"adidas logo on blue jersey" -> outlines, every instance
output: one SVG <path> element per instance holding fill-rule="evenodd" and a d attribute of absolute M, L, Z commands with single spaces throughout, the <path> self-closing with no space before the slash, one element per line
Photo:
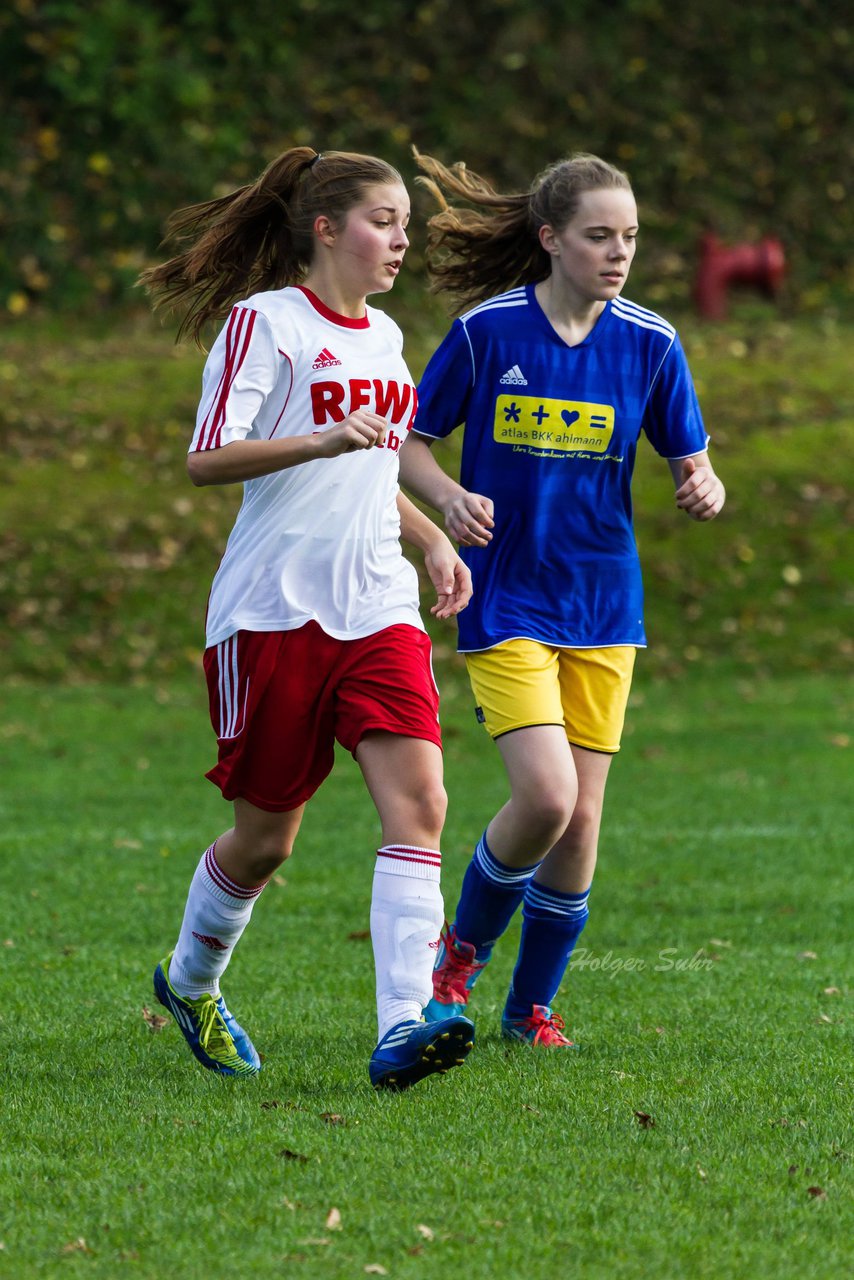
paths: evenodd
<path fill-rule="evenodd" d="M 499 380 L 500 384 L 509 385 L 527 385 L 527 381 L 517 363 L 503 375 Z"/>

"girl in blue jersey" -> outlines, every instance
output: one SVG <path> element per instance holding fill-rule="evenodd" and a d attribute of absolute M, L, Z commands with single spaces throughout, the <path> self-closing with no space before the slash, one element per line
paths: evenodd
<path fill-rule="evenodd" d="M 473 574 L 473 602 L 459 620 L 459 646 L 466 658 L 479 718 L 495 741 L 508 774 L 510 796 L 485 829 L 467 869 L 454 921 L 442 934 L 426 1018 L 442 1019 L 465 1010 L 471 989 L 521 903 L 523 920 L 519 953 L 501 1020 L 505 1037 L 547 1047 L 574 1048 L 551 1006 L 588 913 L 606 781 L 612 756 L 619 748 L 636 649 L 645 645 L 641 575 L 633 529 L 630 487 L 638 439 L 642 431 L 671 468 L 677 506 L 696 521 L 712 520 L 724 505 L 725 491 L 708 458 L 706 433 L 687 363 L 675 330 L 663 317 L 621 297 L 636 249 L 639 215 L 627 175 L 594 156 L 578 155 L 545 169 L 526 194 L 503 196 L 462 165 L 447 168 L 428 156 L 417 157 L 442 210 L 431 219 L 428 252 L 435 288 L 456 295 L 459 316 L 429 363 L 419 388 L 417 427 L 401 450 L 401 482 L 442 514 Z M 459 484 L 438 467 L 429 446 L 465 423 Z M 445 192 L 466 202 L 462 209 L 448 205 Z"/>

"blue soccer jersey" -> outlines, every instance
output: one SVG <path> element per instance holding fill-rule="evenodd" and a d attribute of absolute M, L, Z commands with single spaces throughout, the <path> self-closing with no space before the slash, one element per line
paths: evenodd
<path fill-rule="evenodd" d="M 493 539 L 487 547 L 461 550 L 474 578 L 474 597 L 458 618 L 460 651 L 477 651 L 519 636 L 565 647 L 644 646 L 643 587 L 632 521 L 631 480 L 641 430 L 662 457 L 673 460 L 704 451 L 708 441 L 688 366 L 675 329 L 657 314 L 622 298 L 608 302 L 593 329 L 581 344 L 569 346 L 551 326 L 529 284 L 482 303 L 456 321 L 428 364 L 420 385 L 416 433 L 442 439 L 465 422 L 460 481 L 465 488 L 492 498 L 495 508 Z"/>

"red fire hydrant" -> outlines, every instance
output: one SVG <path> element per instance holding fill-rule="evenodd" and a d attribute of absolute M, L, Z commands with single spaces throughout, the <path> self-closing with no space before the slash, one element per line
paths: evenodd
<path fill-rule="evenodd" d="M 782 243 L 775 238 L 767 237 L 755 244 L 723 245 L 713 233 L 706 233 L 701 240 L 699 264 L 695 284 L 695 301 L 699 313 L 707 319 L 722 320 L 726 317 L 728 289 L 734 284 L 753 287 L 771 298 L 776 295 L 785 273 L 785 257 Z"/>

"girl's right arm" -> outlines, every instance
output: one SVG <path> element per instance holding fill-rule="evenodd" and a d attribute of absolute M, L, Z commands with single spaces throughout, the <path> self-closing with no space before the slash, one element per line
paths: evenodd
<path fill-rule="evenodd" d="M 241 482 L 271 474 L 319 458 L 332 458 L 341 454 L 382 444 L 386 433 L 386 419 L 368 410 L 356 410 L 343 421 L 330 429 L 306 435 L 273 440 L 236 440 L 217 448 L 194 451 L 188 455 L 187 470 L 195 486 L 218 485 Z"/>
<path fill-rule="evenodd" d="M 448 532 L 460 544 L 466 546 L 486 546 L 492 538 L 494 507 L 490 498 L 466 490 L 443 471 L 432 455 L 431 440 L 412 431 L 400 451 L 400 479 L 402 486 L 443 514 Z"/>

